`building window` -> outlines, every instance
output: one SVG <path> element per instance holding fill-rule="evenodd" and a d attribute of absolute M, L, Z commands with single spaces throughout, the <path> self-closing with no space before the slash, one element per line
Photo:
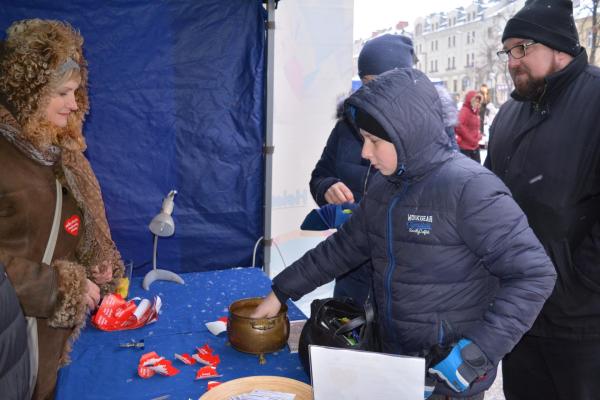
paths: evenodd
<path fill-rule="evenodd" d="M 470 44 L 470 38 L 471 40 L 470 32 L 467 32 L 466 43 L 469 44 Z"/>
<path fill-rule="evenodd" d="M 461 86 L 462 86 L 461 90 L 464 91 L 466 91 L 470 86 L 470 81 L 469 77 L 466 76 L 462 78 Z"/>
<path fill-rule="evenodd" d="M 451 37 L 448 37 L 448 48 L 452 47 L 451 46 Z"/>
<path fill-rule="evenodd" d="M 456 36 L 453 36 L 452 39 L 453 47 L 456 47 Z"/>
<path fill-rule="evenodd" d="M 430 63 L 430 72 L 434 73 L 437 72 L 438 72 L 438 61 L 436 60 L 431 60 Z"/>
<path fill-rule="evenodd" d="M 454 79 L 453 82 L 453 92 L 458 92 L 458 83 L 456 79 Z"/>
<path fill-rule="evenodd" d="M 452 60 L 452 69 L 455 69 L 456 68 L 455 63 L 455 58 L 453 55 Z"/>

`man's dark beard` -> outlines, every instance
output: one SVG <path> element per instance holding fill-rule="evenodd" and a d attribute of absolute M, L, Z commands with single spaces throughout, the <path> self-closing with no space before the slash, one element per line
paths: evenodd
<path fill-rule="evenodd" d="M 519 96 L 529 101 L 535 101 L 539 100 L 545 89 L 546 82 L 544 78 L 537 79 L 533 79 L 530 77 L 527 81 L 525 87 L 519 87 L 515 86 L 515 90 Z"/>

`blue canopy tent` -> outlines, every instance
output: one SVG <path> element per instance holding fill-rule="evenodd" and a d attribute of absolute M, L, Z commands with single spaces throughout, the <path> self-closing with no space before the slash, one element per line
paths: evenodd
<path fill-rule="evenodd" d="M 85 40 L 84 50 L 89 66 L 89 88 L 91 109 L 84 128 L 88 146 L 87 155 L 100 182 L 113 237 L 125 260 L 132 260 L 136 266 L 148 265 L 152 255 L 152 236 L 147 224 L 160 209 L 162 198 L 172 189 L 178 190 L 173 216 L 176 224 L 174 237 L 159 240 L 159 265 L 175 272 L 200 271 L 251 265 L 253 246 L 264 233 L 265 159 L 263 152 L 265 144 L 266 21 L 267 14 L 260 0 L 126 1 L 73 0 L 49 4 L 46 0 L 10 0 L 0 3 L 0 31 L 4 32 L 13 21 L 28 18 L 48 18 L 68 21 L 81 32 Z M 140 268 L 134 274 L 142 275 L 148 268 Z"/>

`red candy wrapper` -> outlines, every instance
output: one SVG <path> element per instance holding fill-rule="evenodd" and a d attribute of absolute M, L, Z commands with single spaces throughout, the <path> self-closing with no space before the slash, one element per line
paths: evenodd
<path fill-rule="evenodd" d="M 217 381 L 208 381 L 207 384 L 207 391 L 208 391 L 221 384 L 221 382 Z"/>
<path fill-rule="evenodd" d="M 162 360 L 161 360 L 157 363 L 149 368 L 158 373 L 165 376 L 172 376 L 176 375 L 181 371 L 174 367 L 173 368 L 172 362 L 169 360 L 164 359 Z"/>
<path fill-rule="evenodd" d="M 182 362 L 187 365 L 192 365 L 196 363 L 196 361 L 193 357 L 186 353 L 180 355 L 176 353 L 175 352 L 174 357 Z"/>
<path fill-rule="evenodd" d="M 146 379 L 152 377 L 156 372 L 147 366 L 153 365 L 164 358 L 159 356 L 156 352 L 150 352 L 141 356 L 138 366 L 138 375 L 142 378 Z"/>
<path fill-rule="evenodd" d="M 199 353 L 192 355 L 193 359 L 205 365 L 217 366 L 220 362 L 220 358 L 218 355 L 214 354 L 202 354 Z"/>
<path fill-rule="evenodd" d="M 213 349 L 207 344 L 204 345 L 204 346 L 196 348 L 197 354 L 213 355 Z"/>
<path fill-rule="evenodd" d="M 156 352 L 150 352 L 142 355 L 139 361 L 138 368 L 138 375 L 142 378 L 146 379 L 151 377 L 158 373 L 162 375 L 169 376 L 174 376 L 180 372 L 177 368 L 173 367 L 171 361 L 167 360 L 163 357 L 159 356 Z"/>
<path fill-rule="evenodd" d="M 213 354 L 213 350 L 207 343 L 203 346 L 197 348 L 197 353 L 192 355 L 193 358 L 200 363 L 207 365 L 211 365 L 216 367 L 220 362 L 220 358 L 217 354 Z"/>
<path fill-rule="evenodd" d="M 216 367 L 210 366 L 207 366 L 200 368 L 197 372 L 195 380 L 203 379 L 207 379 L 217 377 L 222 377 L 222 375 L 217 373 Z"/>
<path fill-rule="evenodd" d="M 92 318 L 92 323 L 99 329 L 107 331 L 113 331 L 135 329 L 154 322 L 158 319 L 158 317 L 162 303 L 159 296 L 155 296 L 153 304 L 147 299 L 141 300 L 137 306 L 133 299 L 126 302 L 119 294 L 110 294 L 104 298 L 97 312 Z"/>

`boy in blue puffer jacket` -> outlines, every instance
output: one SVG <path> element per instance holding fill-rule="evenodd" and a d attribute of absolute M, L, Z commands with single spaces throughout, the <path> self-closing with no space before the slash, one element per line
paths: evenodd
<path fill-rule="evenodd" d="M 553 288 L 556 277 L 552 264 L 505 185 L 493 174 L 450 148 L 443 124 L 440 100 L 434 87 L 424 74 L 417 70 L 404 69 L 387 72 L 361 88 L 345 102 L 346 112 L 359 129 L 364 140 L 362 155 L 387 178 L 375 183 L 352 216 L 340 230 L 278 275 L 273 281 L 273 291 L 255 311 L 253 317 L 273 316 L 288 298 L 296 300 L 361 262 L 371 259 L 382 352 L 429 358 L 443 348 L 449 349 L 428 365 L 429 378 L 437 378 L 433 398 L 460 398 L 483 399 L 483 392 L 493 383 L 498 363 L 530 327 Z"/>

